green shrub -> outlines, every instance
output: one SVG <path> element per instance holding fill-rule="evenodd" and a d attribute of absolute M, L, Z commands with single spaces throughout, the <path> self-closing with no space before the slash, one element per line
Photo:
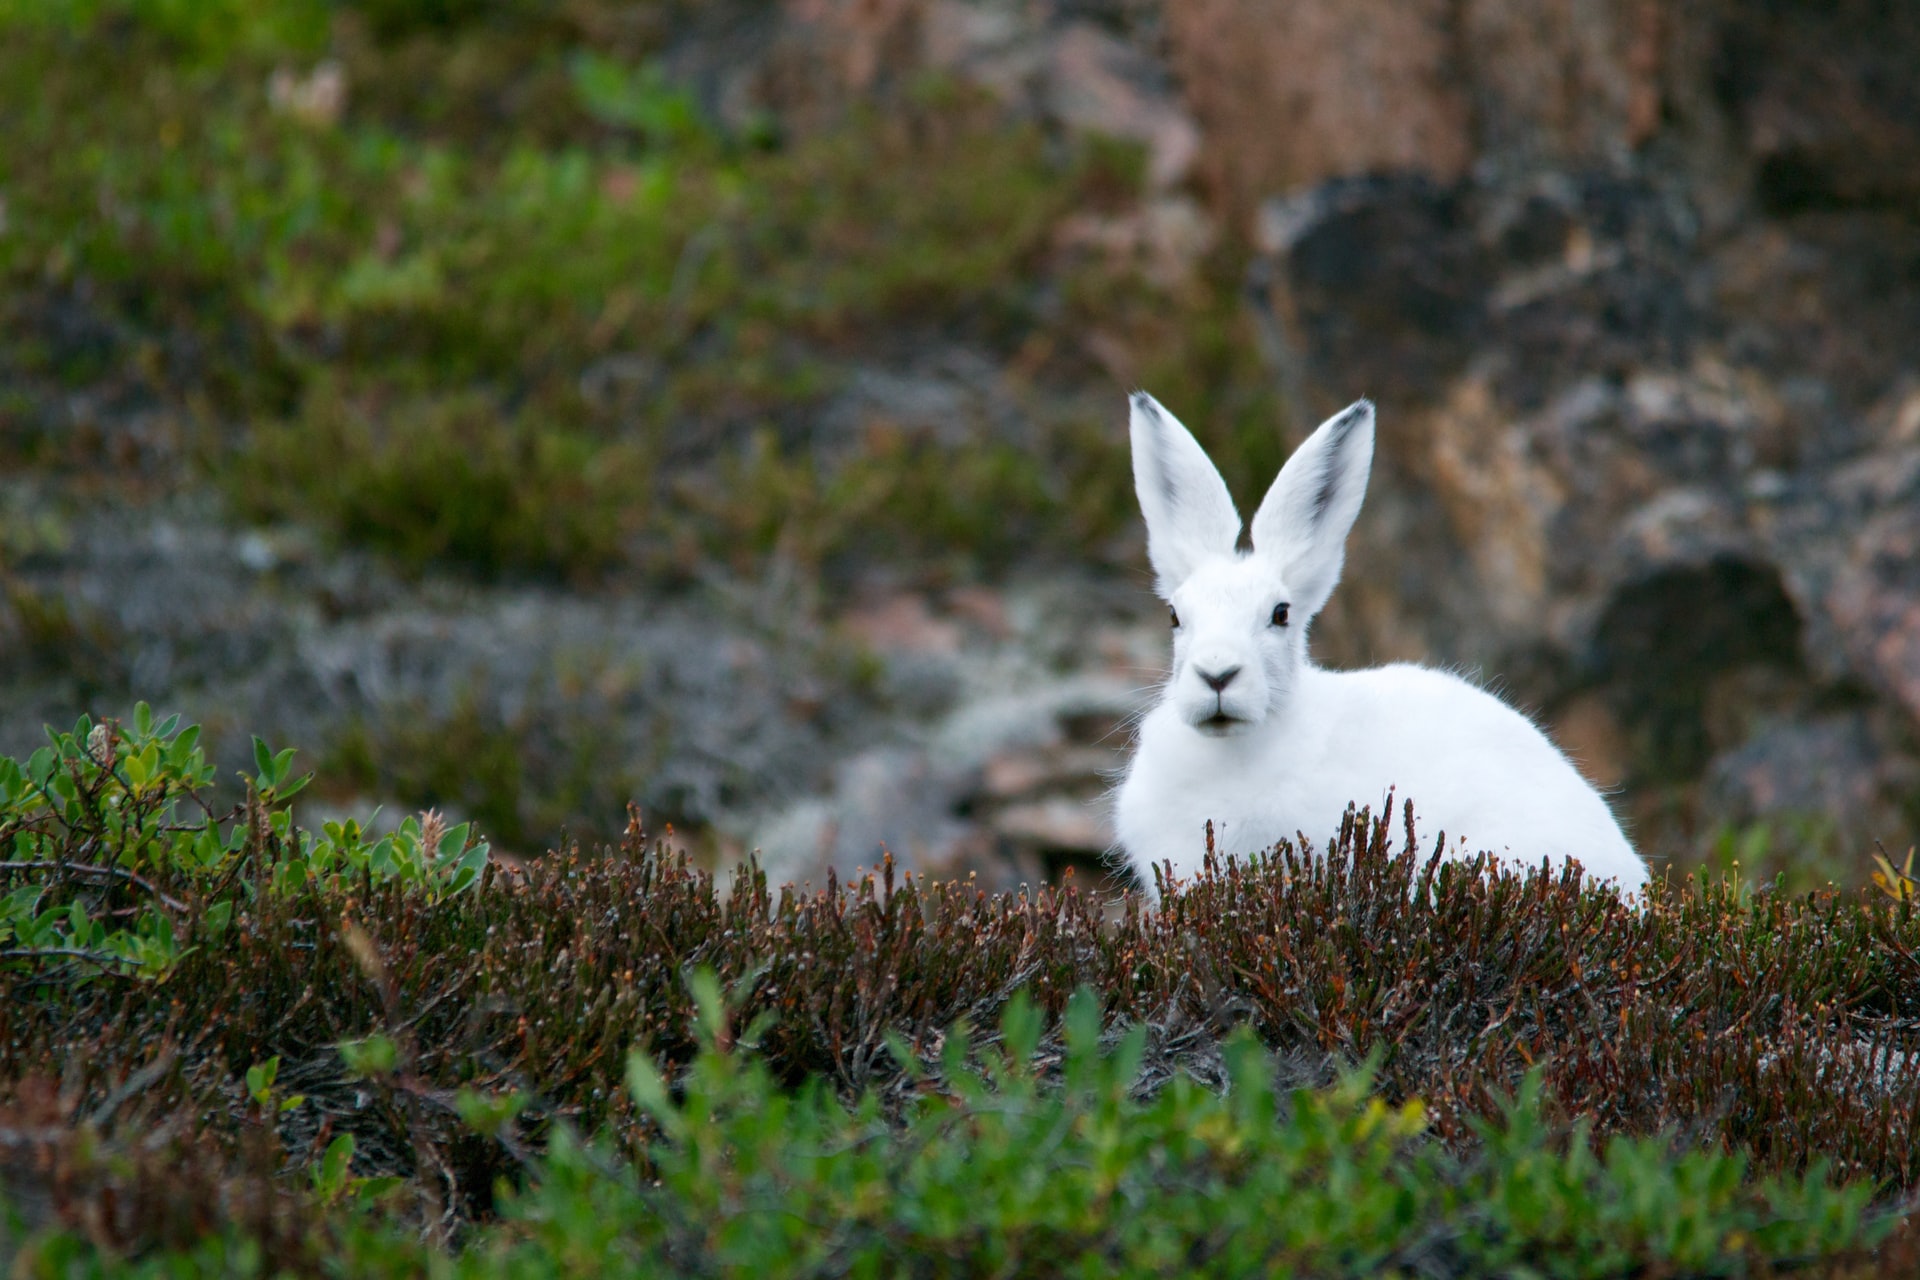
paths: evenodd
<path fill-rule="evenodd" d="M 608 568 L 621 556 L 623 535 L 645 511 L 649 468 L 632 450 L 531 421 L 509 419 L 490 399 L 469 393 L 446 399 L 409 399 L 370 410 L 317 390 L 294 422 L 258 429 L 235 469 L 230 487 L 242 512 L 265 518 L 292 516 L 321 520 L 351 542 L 391 553 L 404 564 L 444 563 L 488 575 L 504 571 L 553 570 L 586 576 Z M 289 495 L 298 495 L 298 509 L 287 507 Z"/>
<path fill-rule="evenodd" d="M 292 748 L 276 753 L 254 738 L 256 774 L 243 778 L 246 800 L 222 813 L 209 802 L 215 771 L 198 745 L 199 727 L 180 728 L 178 715 L 155 724 L 148 704 L 140 703 L 131 726 L 82 718 L 71 732 L 48 732 L 51 742 L 23 762 L 0 756 L 0 974 L 9 981 L 132 974 L 151 979 L 165 976 L 196 946 L 217 943 L 250 893 L 286 894 L 309 884 L 404 882 L 433 898 L 460 893 L 475 884 L 489 849 L 466 825 L 430 831 L 410 817 L 392 835 L 373 839 L 355 822 L 327 823 L 320 837 L 294 827 L 289 802 L 310 780 L 292 776 Z"/>

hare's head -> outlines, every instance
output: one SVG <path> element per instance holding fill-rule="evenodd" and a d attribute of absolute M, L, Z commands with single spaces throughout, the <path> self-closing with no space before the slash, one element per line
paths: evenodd
<path fill-rule="evenodd" d="M 1306 661 L 1306 630 L 1339 581 L 1346 537 L 1361 507 L 1375 440 L 1372 403 L 1361 400 L 1322 424 L 1288 460 L 1252 519 L 1250 551 L 1238 548 L 1241 522 L 1223 479 L 1193 436 L 1149 395 L 1137 391 L 1131 398 L 1131 436 L 1136 489 L 1146 521 L 1149 553 L 1159 594 L 1171 607 L 1175 652 L 1164 698 L 1199 732 L 1220 737 L 1248 731 L 1283 707 Z"/>

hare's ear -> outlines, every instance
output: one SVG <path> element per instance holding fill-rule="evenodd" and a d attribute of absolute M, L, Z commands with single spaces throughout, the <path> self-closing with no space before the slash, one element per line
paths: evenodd
<path fill-rule="evenodd" d="M 1190 432 L 1143 390 L 1130 397 L 1130 430 L 1136 491 L 1147 524 L 1149 558 L 1156 575 L 1156 591 L 1168 599 L 1205 556 L 1233 552 L 1242 526 L 1223 479 Z"/>
<path fill-rule="evenodd" d="M 1318 613 L 1339 581 L 1347 536 L 1361 507 L 1371 465 L 1375 432 L 1374 405 L 1362 399 L 1323 423 L 1287 461 L 1253 518 L 1251 534 L 1256 554 L 1272 559 L 1292 593 L 1295 616 L 1304 620 Z"/>

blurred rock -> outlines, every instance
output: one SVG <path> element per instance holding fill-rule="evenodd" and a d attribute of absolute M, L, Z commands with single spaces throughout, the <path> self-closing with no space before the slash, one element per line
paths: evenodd
<path fill-rule="evenodd" d="M 1087 803 L 1066 797 L 1054 797 L 1046 800 L 1011 806 L 1000 812 L 994 819 L 993 830 L 1002 837 L 1015 842 L 1032 844 L 1050 850 L 1098 856 L 1111 849 L 1114 839 L 1111 823 Z"/>
<path fill-rule="evenodd" d="M 296 531 L 235 531 L 208 505 L 178 503 L 145 509 L 92 511 L 0 574 L 0 642 L 12 656 L 30 643 L 44 652 L 34 663 L 0 662 L 0 751 L 24 756 L 42 742 L 41 725 L 85 706 L 100 714 L 127 714 L 122 689 L 203 721 L 225 785 L 251 760 L 248 734 L 303 747 L 302 764 L 355 728 L 377 739 L 391 733 L 425 757 L 438 726 L 457 724 L 482 747 L 512 746 L 514 781 L 572 808 L 561 817 L 578 833 L 618 834 L 628 799 L 641 803 L 652 823 L 705 824 L 830 780 L 839 734 L 870 735 L 877 709 L 846 687 L 832 643 L 786 601 L 706 595 L 665 602 L 615 594 L 587 597 L 533 587 L 482 587 L 443 580 L 405 581 L 365 556 L 324 554 Z M 446 752 L 475 749 L 450 732 Z"/>
<path fill-rule="evenodd" d="M 1051 38 L 1044 91 L 1049 114 L 1071 129 L 1137 141 L 1145 147 L 1149 158 L 1146 178 L 1153 189 L 1174 188 L 1191 175 L 1200 151 L 1200 130 L 1171 89 L 1165 70 L 1139 49 L 1087 22 L 1069 22 Z"/>
<path fill-rule="evenodd" d="M 1136 213 L 1082 221 L 1066 239 L 1141 258 L 1151 276 L 1165 284 L 1183 279 L 1217 238 L 1212 212 L 1182 193 L 1197 173 L 1203 137 L 1189 95 L 1182 95 L 1158 39 L 1162 16 L 1155 2 L 1108 4 L 1052 0 L 1017 4 L 996 0 L 788 0 L 782 36 L 757 56 L 758 98 L 790 127 L 805 132 L 855 102 L 883 101 L 931 70 L 985 90 L 1018 113 L 1074 134 L 1092 134 L 1138 143 L 1145 153 L 1146 200 Z"/>
<path fill-rule="evenodd" d="M 1844 638 L 1853 668 L 1875 689 L 1898 703 L 1916 723 L 1920 723 L 1920 451 L 1910 451 L 1899 461 L 1909 480 L 1898 497 L 1901 503 L 1875 515 L 1851 542 L 1845 563 L 1825 598 L 1836 626 Z"/>
<path fill-rule="evenodd" d="M 1214 191 L 1242 218 L 1266 196 L 1305 188 L 1329 178 L 1385 170 L 1419 171 L 1444 182 L 1461 177 L 1473 159 L 1470 106 L 1456 76 L 1452 5 L 1446 0 L 1188 0 L 1165 8 L 1173 61 L 1205 137 L 1202 165 Z"/>
<path fill-rule="evenodd" d="M 1459 9 L 1461 49 L 1478 129 L 1477 151 L 1531 159 L 1620 160 L 1651 138 L 1661 123 L 1661 76 L 1673 12 L 1657 0 L 1464 0 Z"/>
<path fill-rule="evenodd" d="M 1500 671 L 1514 697 L 1572 725 L 1610 774 L 1638 788 L 1688 786 L 1712 769 L 1714 795 L 1825 744 L 1862 777 L 1906 778 L 1920 737 L 1920 453 L 1905 422 L 1920 366 L 1900 335 L 1920 322 L 1920 236 L 1901 245 L 1876 234 L 1873 213 L 1734 236 L 1706 253 L 1698 213 L 1674 186 L 1622 173 L 1493 174 L 1445 186 L 1418 175 L 1340 180 L 1264 209 L 1266 259 L 1259 274 L 1293 398 L 1311 419 L 1365 393 L 1381 401 L 1379 449 L 1367 507 L 1350 543 L 1346 582 L 1315 635 L 1323 653 L 1345 664 L 1403 655 Z M 1796 716 L 1862 689 L 1883 700 L 1900 728 L 1865 739 L 1830 728 L 1803 740 L 1779 736 L 1754 709 L 1772 701 Z M 1863 296 L 1841 282 L 1868 261 L 1883 264 L 1879 286 Z M 1920 804 L 1907 813 L 1881 803 L 1875 822 L 1920 820 Z M 1745 755 L 1744 733 L 1774 734 Z M 1839 791 L 1796 799 L 1841 804 Z M 1770 784 L 1751 783 L 1752 809 Z"/>
<path fill-rule="evenodd" d="M 954 627 L 943 614 L 978 615 L 978 592 L 963 593 L 939 612 L 923 597 L 898 597 L 854 617 L 867 633 L 889 642 L 879 653 L 888 668 L 902 661 L 941 663 L 958 692 L 945 714 L 895 720 L 889 745 L 865 752 L 840 768 L 830 789 L 768 813 L 743 834 L 775 880 L 822 879 L 829 866 L 875 865 L 884 847 L 905 871 L 944 877 L 974 871 L 986 889 L 1056 880 L 1068 867 L 1079 867 L 1096 884 L 1118 881 L 1105 856 L 1112 842 L 1106 794 L 1118 774 L 1128 742 L 1111 727 L 1136 712 L 1150 693 L 1123 674 L 1100 671 L 1108 658 L 1088 637 L 1106 634 L 1142 601 L 1105 585 L 1064 578 L 1019 584 L 998 596 L 999 628 Z M 1152 646 L 1142 624 L 1131 624 L 1141 648 Z"/>
<path fill-rule="evenodd" d="M 1714 761 L 1707 774 L 1705 808 L 1711 818 L 1737 827 L 1768 819 L 1825 822 L 1848 851 L 1870 850 L 1876 838 L 1891 848 L 1904 848 L 1907 831 L 1901 805 L 1920 781 L 1920 772 L 1899 755 L 1888 750 L 1866 712 L 1851 712 L 1775 724 Z"/>
<path fill-rule="evenodd" d="M 1715 215 L 1731 209 L 1724 198 L 1751 173 L 1760 199 L 1773 210 L 1872 206 L 1914 209 L 1920 196 L 1920 9 L 1870 0 L 1673 4 L 1652 0 L 1434 0 L 1332 4 L 1319 0 L 1198 0 L 1164 8 L 1176 66 L 1204 132 L 1202 168 L 1237 216 L 1247 218 L 1265 198 L 1291 195 L 1330 179 L 1397 170 L 1449 184 L 1477 166 L 1512 172 L 1548 165 L 1575 170 L 1623 165 L 1653 146 L 1683 160 Z"/>
<path fill-rule="evenodd" d="M 1715 70 L 1719 89 L 1758 168 L 1757 191 L 1768 206 L 1783 211 L 1822 207 L 1888 205 L 1920 210 L 1920 9 L 1910 4 L 1855 0 L 1790 0 L 1781 4 L 1725 6 Z"/>

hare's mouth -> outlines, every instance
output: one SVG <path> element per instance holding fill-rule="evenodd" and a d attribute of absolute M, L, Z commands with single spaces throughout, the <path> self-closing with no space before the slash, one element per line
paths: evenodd
<path fill-rule="evenodd" d="M 1233 716 L 1221 711 L 1217 712 L 1195 723 L 1195 728 L 1204 734 L 1211 736 L 1227 736 L 1246 726 L 1249 722 L 1242 718 Z"/>

